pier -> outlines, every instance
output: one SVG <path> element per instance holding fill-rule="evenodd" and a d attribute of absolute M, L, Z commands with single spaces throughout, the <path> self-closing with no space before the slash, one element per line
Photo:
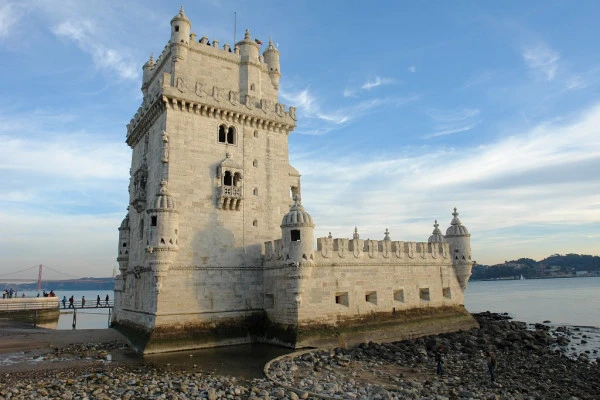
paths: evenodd
<path fill-rule="evenodd" d="M 98 305 L 96 299 L 86 301 L 84 306 L 80 300 L 74 301 L 72 305 L 67 301 L 63 307 L 62 299 L 58 297 L 38 297 L 36 298 L 18 298 L 0 299 L 0 319 L 4 318 L 17 320 L 23 322 L 33 323 L 34 327 L 55 328 L 57 324 L 60 314 L 73 314 L 72 328 L 76 328 L 78 312 L 92 313 L 98 309 L 108 309 L 108 318 L 107 325 L 110 325 L 112 314 L 112 309 L 114 306 L 114 301 L 107 302 L 103 299 Z"/>

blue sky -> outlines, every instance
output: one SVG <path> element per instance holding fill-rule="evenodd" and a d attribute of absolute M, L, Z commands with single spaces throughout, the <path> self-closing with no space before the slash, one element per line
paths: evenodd
<path fill-rule="evenodd" d="M 445 231 L 455 206 L 472 234 L 473 255 L 480 263 L 491 264 L 521 257 L 539 259 L 554 253 L 600 254 L 600 52 L 598 47 L 600 6 L 597 2 L 532 1 L 522 2 L 460 1 L 404 2 L 313 1 L 195 1 L 182 3 L 196 34 L 232 44 L 235 11 L 238 41 L 246 28 L 266 44 L 271 36 L 281 52 L 280 102 L 298 107 L 298 127 L 290 137 L 290 161 L 302 174 L 303 204 L 316 220 L 316 236 L 350 237 L 356 224 L 362 237 L 382 239 L 387 227 L 393 240 L 424 241 L 430 236 L 435 218 Z M 109 276 L 116 265 L 117 228 L 126 211 L 130 150 L 125 143 L 126 125 L 141 103 L 141 67 L 151 53 L 159 55 L 170 36 L 169 20 L 179 11 L 180 1 L 0 1 L 0 139 L 0 178 L 5 189 L 0 215 L 0 271 L 9 272 L 41 263 L 76 276 Z"/>

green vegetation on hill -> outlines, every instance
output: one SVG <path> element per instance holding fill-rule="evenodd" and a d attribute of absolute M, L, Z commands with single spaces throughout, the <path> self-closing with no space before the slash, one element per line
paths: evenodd
<path fill-rule="evenodd" d="M 558 254 L 554 254 L 540 261 L 536 261 L 532 259 L 526 258 L 510 261 L 505 261 L 504 263 L 490 266 L 486 265 L 475 265 L 472 272 L 471 280 L 510 279 L 517 279 L 521 276 L 527 279 L 538 278 L 569 277 L 581 275 L 588 276 L 600 276 L 600 257 L 588 255 L 570 254 L 562 255 Z"/>

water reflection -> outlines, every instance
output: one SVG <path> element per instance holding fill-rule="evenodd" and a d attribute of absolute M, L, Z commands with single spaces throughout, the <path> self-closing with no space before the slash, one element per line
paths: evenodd
<path fill-rule="evenodd" d="M 268 361 L 276 357 L 294 352 L 290 349 L 257 343 L 256 344 L 240 345 L 171 353 L 148 355 L 143 357 L 145 363 L 159 367 L 167 367 L 174 369 L 194 370 L 249 379 L 263 378 L 263 367 Z"/>

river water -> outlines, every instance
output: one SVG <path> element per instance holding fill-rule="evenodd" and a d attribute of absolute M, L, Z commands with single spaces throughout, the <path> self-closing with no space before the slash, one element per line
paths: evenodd
<path fill-rule="evenodd" d="M 516 320 L 532 323 L 539 323 L 550 320 L 553 325 L 569 325 L 591 327 L 600 327 L 600 277 L 594 278 L 582 278 L 498 281 L 479 281 L 469 282 L 465 297 L 465 307 L 472 313 L 487 311 L 502 313 L 507 313 Z M 269 360 L 280 355 L 290 353 L 289 349 L 259 344 L 255 344 L 146 356 L 130 355 L 142 362 L 179 369 L 189 369 L 239 377 L 249 379 L 262 377 L 262 367 Z M 113 299 L 113 292 L 83 291 L 57 292 L 58 298 L 74 296 L 78 302 L 83 295 L 91 308 L 77 311 L 77 329 L 100 329 L 108 327 L 108 309 L 95 308 L 96 298 L 99 294 L 103 301 L 107 293 Z M 600 349 L 600 338 L 598 328 L 582 328 L 582 333 L 587 332 L 590 336 L 588 347 L 592 349 Z M 73 314 L 63 312 L 60 317 L 57 329 L 72 329 Z M 35 297 L 37 292 L 26 292 L 26 297 Z M 582 349 L 572 348 L 573 355 Z"/>
<path fill-rule="evenodd" d="M 587 277 L 585 278 L 567 278 L 545 279 L 489 281 L 479 281 L 469 282 L 465 297 L 465 307 L 472 313 L 490 311 L 499 313 L 506 312 L 516 320 L 532 323 L 539 323 L 550 320 L 552 324 L 559 324 L 600 327 L 600 277 Z"/>
<path fill-rule="evenodd" d="M 548 320 L 555 324 L 561 324 L 600 327 L 600 277 L 589 277 L 585 278 L 570 278 L 490 281 L 475 281 L 469 282 L 465 297 L 465 307 L 472 313 L 487 311 L 507 313 L 517 320 L 532 323 L 540 323 Z M 91 309 L 77 310 L 77 329 L 99 329 L 108 327 L 108 309 L 95 308 L 96 299 L 99 294 L 103 302 L 106 295 L 113 299 L 115 294 L 111 291 L 74 291 L 70 292 L 56 292 L 59 300 L 63 295 L 69 298 L 72 294 L 78 302 L 84 296 Z M 57 329 L 72 329 L 72 313 L 63 313 L 60 318 Z M 35 297 L 38 292 L 25 292 L 27 297 Z"/>

